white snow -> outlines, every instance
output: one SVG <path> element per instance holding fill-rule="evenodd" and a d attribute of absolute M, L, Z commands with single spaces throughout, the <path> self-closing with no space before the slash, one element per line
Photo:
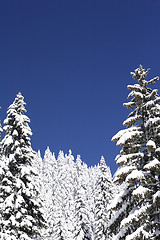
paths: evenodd
<path fill-rule="evenodd" d="M 155 106 L 155 104 L 153 100 L 148 101 L 145 105 L 147 108 L 151 108 L 151 107 Z"/>
<path fill-rule="evenodd" d="M 132 221 L 141 221 L 141 217 L 146 214 L 147 214 L 147 209 L 151 206 L 148 204 L 145 205 L 147 206 L 142 206 L 142 207 L 138 209 L 138 208 L 133 209 L 132 212 L 131 211 L 128 217 L 123 219 L 121 223 L 121 228 L 127 226 L 127 225 L 132 223 Z"/>
<path fill-rule="evenodd" d="M 140 130 L 140 128 L 136 127 L 129 127 L 131 128 L 121 130 L 115 135 L 112 137 L 112 141 L 116 141 L 120 139 L 120 137 L 124 135 L 126 132 L 130 132 Z"/>
<path fill-rule="evenodd" d="M 145 126 L 146 127 L 147 127 L 151 125 L 159 125 L 160 123 L 160 117 L 155 117 L 153 118 L 151 117 L 146 121 Z"/>
<path fill-rule="evenodd" d="M 128 95 L 128 98 L 132 97 L 132 96 L 139 99 L 143 99 L 143 94 L 139 92 L 133 91 Z"/>
<path fill-rule="evenodd" d="M 126 240 L 131 240 L 138 239 L 136 238 L 140 236 L 140 234 L 144 234 L 142 235 L 144 236 L 146 240 L 149 239 L 150 239 L 150 237 L 149 233 L 146 232 L 143 228 L 143 226 L 139 227 L 136 231 L 131 234 L 127 236 L 126 235 Z"/>
<path fill-rule="evenodd" d="M 15 128 L 12 134 L 14 136 L 18 136 L 18 133 L 16 129 Z"/>
<path fill-rule="evenodd" d="M 156 149 L 156 145 L 154 141 L 153 140 L 149 140 L 146 145 L 148 149 L 155 150 Z"/>
<path fill-rule="evenodd" d="M 144 166 L 144 169 L 147 170 L 159 169 L 160 165 L 160 161 L 156 158 L 153 158 L 155 159 L 153 160 Z"/>
<path fill-rule="evenodd" d="M 149 189 L 142 186 L 139 186 L 138 188 L 134 190 L 132 194 L 133 194 L 134 197 L 136 197 L 144 199 L 146 195 L 149 191 Z"/>
<path fill-rule="evenodd" d="M 128 85 L 127 88 L 133 91 L 137 91 L 141 92 L 142 91 L 142 87 L 138 84 L 133 84 L 135 85 Z"/>
<path fill-rule="evenodd" d="M 136 167 L 134 166 L 124 166 L 120 168 L 119 168 L 115 174 L 114 177 L 114 179 L 123 175 L 125 176 L 136 169 Z"/>
<path fill-rule="evenodd" d="M 124 155 L 117 155 L 116 159 L 115 159 L 118 165 L 121 165 L 122 163 L 125 164 L 129 161 L 128 160 L 134 159 L 138 159 L 143 157 L 144 155 L 145 154 L 138 152 L 140 153 L 135 153 Z"/>
<path fill-rule="evenodd" d="M 5 147 L 7 145 L 13 144 L 14 140 L 13 142 L 13 137 L 11 135 L 6 138 L 5 139 L 4 143 Z"/>
<path fill-rule="evenodd" d="M 153 196 L 153 201 L 154 203 L 158 200 L 156 199 L 160 199 L 160 191 L 157 191 Z"/>
<path fill-rule="evenodd" d="M 20 195 L 18 195 L 15 202 L 15 206 L 18 210 L 19 205 L 20 207 L 21 205 L 24 201 L 23 197 Z"/>
<path fill-rule="evenodd" d="M 129 182 L 136 181 L 134 180 L 138 181 L 142 179 L 144 179 L 144 175 L 143 172 L 136 169 L 137 170 L 134 170 L 127 176 L 126 181 Z"/>
<path fill-rule="evenodd" d="M 135 116 L 127 118 L 128 119 L 124 121 L 123 124 L 124 125 L 129 125 L 130 126 L 136 123 L 136 121 L 141 119 L 143 117 L 140 115 L 135 115 Z"/>
<path fill-rule="evenodd" d="M 135 106 L 135 102 L 127 102 L 129 103 L 124 103 L 123 106 L 129 108 L 133 108 Z"/>

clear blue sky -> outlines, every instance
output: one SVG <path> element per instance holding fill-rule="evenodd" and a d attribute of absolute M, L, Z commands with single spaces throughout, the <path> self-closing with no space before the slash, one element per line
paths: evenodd
<path fill-rule="evenodd" d="M 101 155 L 105 157 L 107 163 L 111 168 L 113 173 L 116 169 L 115 157 L 121 149 L 111 142 L 111 137 L 124 127 L 122 123 L 130 112 L 123 107 L 123 102 L 127 101 L 128 90 L 126 85 L 134 83 L 129 73 L 141 64 L 146 68 L 151 67 L 150 77 L 160 75 L 160 0 L 154 0 L 73 0 L 6 0 L 0 0 L 0 78 L 1 86 L 0 93 L 1 117 L 2 122 L 6 116 L 7 107 L 11 104 L 19 90 L 23 95 L 27 104 L 27 115 L 31 118 L 32 138 L 32 147 L 36 150 L 40 149 L 43 155 L 47 145 L 57 155 L 60 149 L 66 152 L 71 148 L 74 155 L 79 154 L 88 165 L 93 165 L 99 162 Z M 160 81 L 154 86 L 160 89 Z"/>

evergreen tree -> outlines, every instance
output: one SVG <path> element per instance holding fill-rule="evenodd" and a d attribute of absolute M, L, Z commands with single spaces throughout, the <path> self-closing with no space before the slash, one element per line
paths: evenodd
<path fill-rule="evenodd" d="M 32 165 L 36 173 L 37 174 L 33 176 L 33 178 L 37 187 L 39 190 L 39 192 L 42 199 L 44 197 L 43 193 L 44 189 L 43 178 L 43 164 L 41 154 L 39 149 L 37 154 L 36 152 L 33 162 L 32 160 Z"/>
<path fill-rule="evenodd" d="M 100 162 L 100 172 L 99 177 L 96 184 L 95 189 L 95 234 L 94 239 L 97 240 L 103 240 L 107 239 L 106 230 L 106 225 L 108 221 L 107 207 L 109 203 L 109 202 L 113 197 L 113 189 L 112 178 L 111 173 L 109 167 L 106 165 L 104 157 L 102 155 Z"/>
<path fill-rule="evenodd" d="M 82 162 L 79 155 L 78 155 L 76 160 L 77 172 L 77 176 L 75 180 L 75 203 L 75 222 L 74 239 L 77 240 L 91 240 L 92 238 L 92 233 L 91 224 L 89 216 L 89 213 L 86 202 L 86 198 L 85 190 L 82 183 L 85 182 L 83 178 L 82 177 L 82 168 L 81 164 Z"/>
<path fill-rule="evenodd" d="M 66 171 L 67 167 L 65 163 L 65 157 L 63 151 L 60 151 L 57 160 L 57 169 L 55 173 L 55 178 L 53 194 L 53 214 L 52 219 L 55 220 L 51 223 L 53 223 L 52 232 L 53 239 L 62 240 L 68 239 L 67 238 L 67 230 L 68 232 L 66 221 L 66 195 L 67 191 L 65 188 L 64 184 L 66 175 Z"/>
<path fill-rule="evenodd" d="M 116 159 L 116 163 L 120 166 L 115 175 L 114 178 L 118 183 L 123 183 L 124 188 L 111 205 L 111 211 L 117 210 L 116 211 L 109 224 L 110 234 L 112 231 L 116 239 L 124 239 L 128 240 L 135 239 L 151 239 L 158 240 L 160 236 L 160 182 L 160 105 L 159 107 L 160 98 L 157 93 L 157 89 L 153 90 L 147 86 L 154 83 L 160 78 L 156 77 L 148 81 L 146 79 L 147 74 L 149 73 L 149 68 L 146 72 L 141 65 L 138 69 L 136 69 L 132 76 L 138 83 L 133 85 L 129 85 L 128 88 L 132 91 L 128 96 L 128 98 L 132 97 L 131 101 L 124 104 L 125 107 L 133 109 L 127 120 L 123 124 L 127 126 L 127 129 L 122 130 L 112 138 L 113 141 L 117 141 L 117 145 L 123 147 Z"/>
<path fill-rule="evenodd" d="M 6 134 L 3 140 L 3 150 L 5 158 L 5 166 L 4 171 L 5 173 L 2 177 L 0 189 L 0 200 L 2 212 L 2 218 L 0 223 L 2 235 L 2 239 L 11 240 L 29 240 L 37 238 L 40 234 L 40 229 L 44 226 L 44 222 L 43 215 L 41 209 L 41 202 L 39 199 L 39 195 L 38 190 L 34 184 L 32 176 L 35 174 L 34 170 L 32 166 L 32 162 L 34 158 L 34 153 L 31 147 L 30 138 L 32 134 L 31 130 L 28 124 L 30 121 L 28 117 L 24 114 L 26 111 L 25 107 L 25 103 L 21 94 L 22 93 L 18 93 L 13 103 L 8 109 L 7 113 L 7 117 L 4 122 Z"/>
<path fill-rule="evenodd" d="M 83 186 L 85 189 L 85 203 L 87 208 L 89 212 L 89 220 L 91 227 L 92 239 L 94 238 L 94 234 L 95 230 L 94 231 L 95 219 L 95 187 L 100 173 L 99 165 L 97 166 L 86 168 L 86 164 L 83 164 L 82 171 L 83 171 L 82 176 L 83 179 L 85 179 L 86 184 L 83 184 Z M 84 167 L 85 165 L 85 169 Z"/>
<path fill-rule="evenodd" d="M 54 156 L 52 154 L 48 146 L 47 148 L 44 155 L 43 164 L 43 178 L 42 176 L 43 188 L 42 193 L 44 201 L 44 212 L 45 218 L 47 222 L 48 226 L 46 230 L 45 229 L 44 237 L 48 239 L 52 239 L 52 234 L 53 234 L 52 230 L 54 222 L 53 215 L 53 199 L 54 191 L 53 193 L 54 179 L 54 173 L 56 166 L 56 160 Z"/>
<path fill-rule="evenodd" d="M 39 198 L 41 199 L 42 203 L 43 212 L 44 220 L 45 218 L 47 225 L 46 223 L 46 228 L 42 228 L 40 234 L 40 238 L 36 239 L 37 240 L 42 240 L 46 239 L 46 235 L 45 234 L 48 228 L 48 224 L 46 210 L 45 205 L 46 207 L 46 200 L 47 196 L 45 196 L 45 190 L 47 186 L 44 186 L 43 168 L 44 163 L 43 165 L 41 154 L 39 149 L 38 151 L 35 155 L 33 162 L 32 160 L 32 165 L 36 174 L 32 176 L 34 181 L 34 183 L 39 192 Z"/>

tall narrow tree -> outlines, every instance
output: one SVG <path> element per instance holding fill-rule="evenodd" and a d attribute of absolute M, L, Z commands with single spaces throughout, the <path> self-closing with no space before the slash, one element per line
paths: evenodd
<path fill-rule="evenodd" d="M 92 233 L 91 224 L 89 216 L 89 213 L 86 202 L 86 196 L 84 186 L 81 182 L 85 182 L 85 179 L 82 179 L 82 166 L 81 164 L 82 162 L 79 155 L 78 154 L 76 161 L 77 171 L 77 175 L 75 179 L 76 183 L 75 188 L 75 225 L 74 236 L 74 240 L 91 240 L 92 238 Z"/>
<path fill-rule="evenodd" d="M 107 207 L 109 203 L 109 202 L 113 197 L 113 186 L 111 173 L 109 167 L 106 165 L 104 157 L 102 155 L 100 162 L 100 172 L 99 177 L 96 184 L 95 189 L 95 234 L 94 239 L 97 240 L 103 240 L 107 239 L 106 230 L 106 225 L 108 220 Z"/>
<path fill-rule="evenodd" d="M 41 209 L 41 202 L 38 197 L 38 190 L 34 184 L 32 176 L 35 174 L 32 166 L 32 162 L 34 158 L 34 152 L 31 147 L 30 138 L 32 134 L 31 130 L 28 124 L 30 121 L 28 117 L 24 113 L 26 112 L 24 98 L 19 92 L 13 103 L 8 109 L 7 113 L 7 117 L 4 122 L 6 134 L 3 140 L 4 154 L 6 160 L 5 165 L 5 176 L 3 177 L 0 192 L 0 199 L 2 210 L 1 230 L 3 234 L 3 239 L 18 240 L 29 240 L 37 238 L 40 234 L 40 229 L 44 226 L 44 222 L 43 215 Z"/>
<path fill-rule="evenodd" d="M 122 130 L 112 138 L 113 141 L 117 141 L 117 145 L 123 147 L 116 159 L 117 164 L 121 166 L 115 174 L 115 181 L 126 184 L 123 190 L 113 203 L 111 209 L 116 211 L 109 225 L 110 231 L 116 235 L 116 239 L 158 239 L 160 238 L 160 161 L 160 105 L 159 107 L 160 98 L 157 93 L 157 89 L 148 88 L 148 84 L 153 84 L 160 78 L 156 77 L 148 81 L 146 79 L 147 74 L 149 73 L 149 68 L 146 72 L 140 64 L 140 67 L 136 69 L 132 76 L 139 83 L 127 86 L 131 91 L 128 98 L 132 97 L 131 101 L 124 104 L 125 107 L 133 109 L 127 120 L 123 124 L 127 126 L 127 129 Z"/>

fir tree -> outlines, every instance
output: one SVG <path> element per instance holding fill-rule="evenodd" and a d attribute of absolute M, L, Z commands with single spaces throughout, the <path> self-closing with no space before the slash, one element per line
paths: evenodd
<path fill-rule="evenodd" d="M 44 186 L 43 168 L 44 163 L 43 165 L 41 154 L 39 149 L 37 154 L 36 152 L 33 162 L 32 160 L 32 165 L 36 174 L 32 176 L 34 181 L 34 183 L 39 192 L 39 197 L 41 200 L 42 201 L 43 215 L 46 222 L 46 228 L 42 228 L 40 232 L 40 238 L 36 239 L 37 240 L 42 240 L 46 239 L 46 235 L 45 234 L 48 228 L 48 223 L 46 214 L 46 210 L 45 205 L 47 196 L 45 196 L 45 190 L 47 186 Z"/>
<path fill-rule="evenodd" d="M 41 202 L 39 199 L 39 195 L 38 190 L 34 184 L 32 176 L 35 174 L 34 170 L 32 166 L 32 162 L 34 158 L 34 152 L 31 147 L 30 138 L 32 134 L 31 130 L 28 124 L 30 121 L 28 117 L 24 114 L 26 111 L 25 107 L 25 103 L 21 94 L 22 93 L 18 93 L 13 103 L 8 109 L 7 113 L 7 117 L 4 122 L 5 126 L 4 129 L 6 133 L 2 143 L 4 148 L 3 150 L 5 158 L 5 166 L 4 170 L 5 174 L 2 177 L 0 193 L 0 200 L 2 212 L 1 227 L 2 239 L 13 240 L 29 240 L 37 238 L 40 234 L 40 230 L 44 225 L 44 221 L 43 216 L 41 210 Z"/>
<path fill-rule="evenodd" d="M 106 225 L 108 220 L 107 207 L 109 203 L 109 202 L 113 197 L 113 189 L 112 178 L 110 170 L 106 165 L 103 155 L 100 161 L 100 172 L 99 177 L 96 184 L 95 189 L 95 234 L 94 239 L 97 240 L 103 240 L 107 239 L 106 230 Z"/>
<path fill-rule="evenodd" d="M 160 78 L 156 77 L 148 81 L 146 79 L 147 74 L 149 73 L 149 68 L 146 72 L 141 65 L 138 69 L 136 69 L 132 76 L 138 83 L 127 87 L 132 91 L 128 96 L 128 98 L 132 97 L 131 101 L 124 104 L 125 107 L 133 109 L 127 120 L 123 124 L 127 126 L 127 129 L 122 130 L 111 139 L 117 141 L 117 145 L 123 147 L 116 159 L 117 164 L 120 166 L 114 177 L 115 181 L 123 184 L 124 188 L 111 205 L 111 211 L 116 211 L 109 224 L 110 233 L 112 232 L 116 239 L 124 239 L 128 240 L 135 239 L 151 239 L 158 240 L 160 236 L 160 210 L 159 206 L 160 198 L 160 177 L 159 173 L 160 169 L 160 105 L 159 107 L 160 98 L 157 93 L 157 89 L 153 90 L 147 86 L 154 83 Z"/>
<path fill-rule="evenodd" d="M 66 220 L 66 202 L 67 190 L 64 185 L 65 179 L 67 173 L 66 172 L 67 167 L 66 164 L 66 160 L 63 151 L 60 151 L 57 160 L 57 169 L 55 173 L 55 177 L 54 188 L 53 193 L 54 191 L 53 198 L 53 214 L 52 219 L 55 220 L 51 223 L 53 224 L 52 233 L 53 239 L 62 240 L 67 239 L 67 234 L 68 232 Z"/>
<path fill-rule="evenodd" d="M 86 198 L 85 190 L 82 183 L 85 179 L 82 178 L 82 168 L 81 164 L 82 162 L 79 155 L 78 154 L 76 162 L 77 170 L 77 176 L 75 180 L 75 203 L 75 222 L 74 239 L 77 240 L 91 240 L 92 238 L 92 233 L 91 224 L 89 216 L 89 213 L 86 202 Z"/>

